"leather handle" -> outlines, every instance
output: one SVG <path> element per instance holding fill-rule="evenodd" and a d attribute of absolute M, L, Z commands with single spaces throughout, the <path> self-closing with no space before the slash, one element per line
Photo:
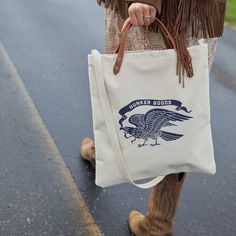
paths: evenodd
<path fill-rule="evenodd" d="M 131 20 L 130 22 L 130 17 L 128 17 L 125 22 L 122 28 L 120 35 L 119 44 L 116 51 L 117 55 L 115 63 L 113 68 L 113 72 L 114 74 L 118 74 L 120 70 L 122 63 L 124 55 L 126 39 L 127 39 L 127 35 L 129 30 L 132 25 Z M 170 44 L 170 46 L 176 50 L 177 50 L 175 41 L 173 36 L 172 35 L 163 23 L 157 18 L 155 18 L 155 21 L 151 24 L 155 24 L 158 25 L 161 31 L 163 36 Z"/>

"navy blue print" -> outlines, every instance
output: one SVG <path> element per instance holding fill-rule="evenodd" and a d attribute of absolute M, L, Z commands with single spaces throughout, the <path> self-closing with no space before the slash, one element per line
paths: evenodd
<path fill-rule="evenodd" d="M 188 111 L 186 107 L 184 107 L 180 101 L 170 99 L 166 100 L 161 100 L 144 99 L 140 100 L 136 100 L 130 103 L 126 106 L 120 109 L 119 113 L 123 117 L 119 120 L 120 126 L 120 130 L 124 130 L 124 137 L 128 139 L 129 138 L 133 137 L 132 143 L 137 139 L 142 139 L 145 141 L 141 144 L 138 144 L 138 147 L 149 145 L 146 143 L 150 138 L 156 142 L 150 144 L 150 146 L 155 146 L 160 144 L 157 141 L 159 137 L 166 141 L 172 141 L 180 138 L 184 135 L 165 131 L 161 129 L 165 127 L 178 126 L 172 122 L 178 121 L 182 122 L 190 119 L 194 117 L 185 115 L 172 111 L 166 109 L 158 108 L 152 109 L 148 111 L 144 114 L 137 114 L 131 115 L 129 119 L 128 118 L 129 123 L 134 126 L 127 127 L 129 126 L 124 127 L 123 123 L 127 118 L 126 113 L 131 111 L 137 107 L 145 105 L 146 106 L 176 106 L 175 111 L 184 111 L 185 113 L 189 113 L 192 111 Z"/>

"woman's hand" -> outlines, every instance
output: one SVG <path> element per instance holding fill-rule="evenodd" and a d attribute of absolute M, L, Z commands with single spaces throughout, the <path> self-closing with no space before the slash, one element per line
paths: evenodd
<path fill-rule="evenodd" d="M 156 13 L 157 13 L 157 9 L 154 6 L 142 3 L 133 3 L 129 6 L 128 11 L 128 13 L 131 20 L 132 25 L 135 26 L 147 26 L 151 24 L 155 19 Z M 144 16 L 150 16 L 150 18 L 145 18 L 144 20 Z"/>

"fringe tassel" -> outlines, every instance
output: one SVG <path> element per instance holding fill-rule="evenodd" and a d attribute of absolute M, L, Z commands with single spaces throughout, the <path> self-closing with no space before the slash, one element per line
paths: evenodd
<path fill-rule="evenodd" d="M 204 39 L 209 37 L 210 38 L 223 36 L 222 35 L 224 27 L 224 19 L 226 7 L 226 3 L 224 1 L 214 0 L 194 0 L 195 4 L 192 19 L 193 17 L 192 30 L 193 28 L 192 35 L 194 37 L 198 37 L 199 35 L 200 30 L 202 30 Z"/>
<path fill-rule="evenodd" d="M 176 73 L 179 77 L 179 83 L 181 83 L 184 88 L 184 78 L 186 73 L 189 78 L 193 76 L 193 71 L 191 55 L 189 53 L 187 49 L 189 36 L 187 38 L 188 29 L 188 25 L 191 20 L 190 14 L 192 7 L 192 0 L 185 1 L 187 0 L 167 0 L 169 1 L 164 1 L 162 6 L 164 10 L 162 10 L 161 20 L 167 27 L 173 35 L 176 42 L 177 64 L 176 69 Z M 169 8 L 169 3 L 173 7 Z M 166 44 L 167 48 L 170 47 Z"/>
<path fill-rule="evenodd" d="M 203 37 L 206 38 L 210 37 L 211 38 L 218 37 L 222 36 L 224 27 L 224 21 L 226 6 L 226 0 L 166 0 L 162 2 L 161 16 L 160 17 L 162 21 L 167 27 L 167 28 L 173 32 L 175 36 L 180 33 L 182 33 L 187 37 L 191 36 L 196 37 L 200 36 L 200 32 L 203 31 Z M 114 9 L 120 12 L 123 18 L 127 17 L 127 7 L 126 0 L 96 0 L 98 4 L 108 8 Z M 155 25 L 150 24 L 149 29 L 150 30 L 157 32 L 159 28 Z"/>
<path fill-rule="evenodd" d="M 106 8 L 110 7 L 112 9 L 117 9 L 119 7 L 118 0 L 97 0 L 98 5 L 104 6 Z"/>
<path fill-rule="evenodd" d="M 173 35 L 176 41 L 177 51 L 177 63 L 176 72 L 179 77 L 179 83 L 182 83 L 184 88 L 184 81 L 185 73 L 190 79 L 193 75 L 193 71 L 191 57 L 187 49 L 189 37 L 191 36 L 195 38 L 201 37 L 206 38 L 222 37 L 224 26 L 224 20 L 226 8 L 226 0 L 163 0 L 162 5 L 160 19 L 166 26 Z M 97 4 L 119 11 L 124 20 L 128 16 L 126 2 L 126 0 L 97 0 Z M 152 24 L 147 28 L 152 31 L 157 32 L 158 28 L 156 24 Z M 166 47 L 170 49 L 170 44 L 165 39 Z"/>
<path fill-rule="evenodd" d="M 184 81 L 185 73 L 189 78 L 193 76 L 193 69 L 192 64 L 191 57 L 187 49 L 189 36 L 196 37 L 211 38 L 218 37 L 222 36 L 224 25 L 224 18 L 226 6 L 225 0 L 169 0 L 167 1 L 163 1 L 162 5 L 161 16 L 162 21 L 172 33 L 176 41 L 177 49 L 177 70 L 176 72 L 179 77 L 179 83 L 183 82 L 182 83 L 184 88 Z"/>
<path fill-rule="evenodd" d="M 126 4 L 126 0 L 97 0 L 97 4 L 106 8 L 109 8 L 116 11 L 120 13 L 123 19 L 126 19 L 128 17 L 128 13 Z"/>

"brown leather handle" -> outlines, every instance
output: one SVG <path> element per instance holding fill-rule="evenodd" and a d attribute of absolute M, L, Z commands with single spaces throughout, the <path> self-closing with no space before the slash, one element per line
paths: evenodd
<path fill-rule="evenodd" d="M 120 36 L 119 44 L 117 48 L 116 53 L 118 53 L 117 56 L 113 69 L 113 73 L 117 75 L 120 70 L 124 55 L 125 45 L 127 37 L 128 31 L 132 25 L 131 20 L 130 22 L 130 17 L 128 17 L 123 26 L 121 31 Z M 163 23 L 157 18 L 155 18 L 155 21 L 151 24 L 157 24 L 159 27 L 161 31 L 163 36 L 170 44 L 170 46 L 176 50 L 177 50 L 175 41 L 172 35 Z"/>

